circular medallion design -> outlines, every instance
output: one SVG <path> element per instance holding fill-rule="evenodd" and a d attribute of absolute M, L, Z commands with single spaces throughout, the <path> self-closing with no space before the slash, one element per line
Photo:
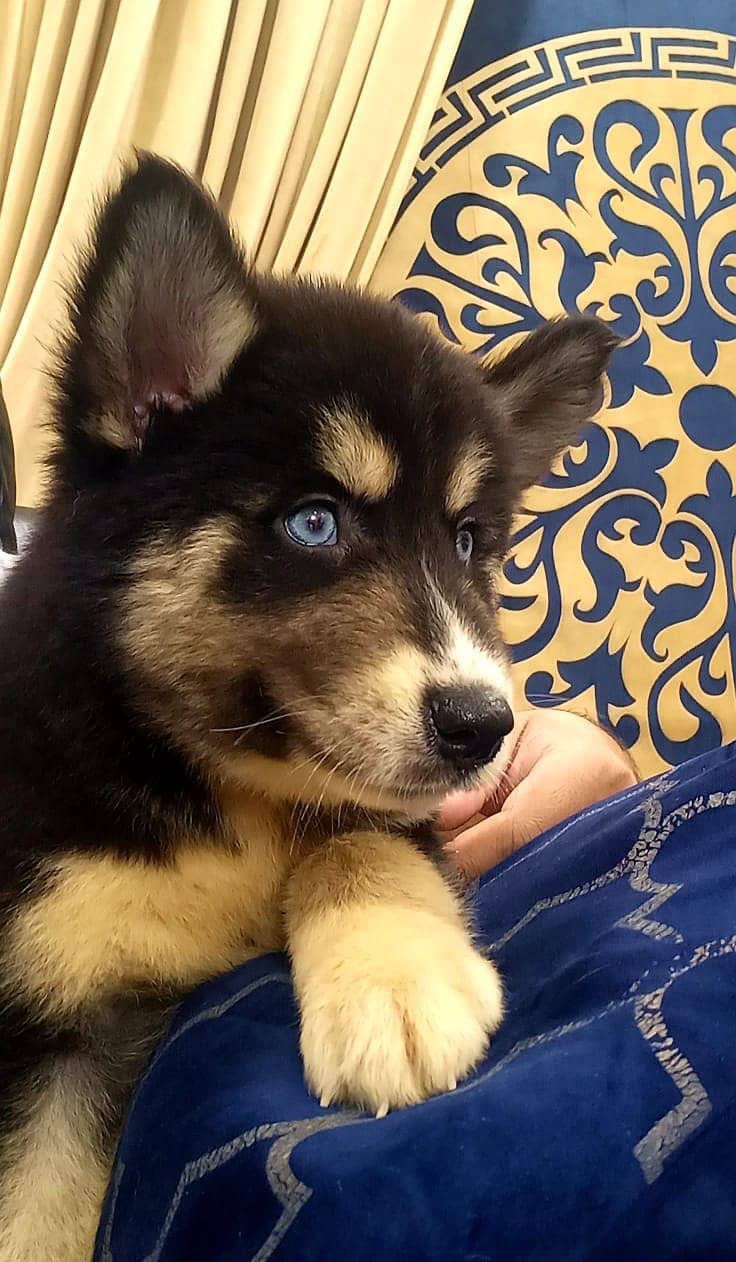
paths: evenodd
<path fill-rule="evenodd" d="M 438 110 L 398 221 L 377 270 L 376 283 L 431 320 L 450 339 L 481 355 L 502 353 L 509 340 L 563 310 L 596 312 L 624 338 L 611 366 L 609 407 L 527 500 L 519 518 L 503 587 L 504 631 L 514 653 L 517 683 L 530 702 L 597 712 L 629 746 L 647 774 L 736 736 L 736 607 L 734 595 L 736 524 L 736 44 L 724 34 L 694 31 L 614 30 L 563 38 L 488 65 L 448 91 Z"/>

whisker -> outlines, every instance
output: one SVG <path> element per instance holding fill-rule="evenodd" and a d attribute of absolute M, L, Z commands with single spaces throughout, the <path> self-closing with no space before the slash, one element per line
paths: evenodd
<path fill-rule="evenodd" d="M 296 711 L 291 711 L 284 709 L 268 716 L 250 723 L 224 727 L 217 727 L 209 729 L 211 733 L 235 733 L 233 732 L 245 733 L 255 728 L 286 719 L 302 717 L 310 713 L 307 709 Z"/>
<path fill-rule="evenodd" d="M 335 754 L 337 748 L 334 744 L 327 747 L 319 757 L 315 755 L 309 755 L 300 762 L 293 770 L 299 770 L 310 762 L 315 763 L 300 793 L 305 794 L 314 776 L 331 756 Z M 303 837 L 310 818 L 314 818 L 319 808 L 307 798 L 301 799 L 299 816 L 295 822 L 295 831 L 291 844 L 291 852 L 298 834 Z M 319 803 L 320 805 L 329 784 L 337 769 L 331 769 L 321 793 Z"/>

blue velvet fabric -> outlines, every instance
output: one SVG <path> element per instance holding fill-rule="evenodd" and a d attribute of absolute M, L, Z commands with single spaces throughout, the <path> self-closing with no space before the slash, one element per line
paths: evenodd
<path fill-rule="evenodd" d="M 732 747 L 705 755 L 576 817 L 515 855 L 485 879 L 476 896 L 479 929 L 502 969 L 508 993 L 508 1016 L 480 1070 L 454 1092 L 379 1120 L 335 1109 L 322 1110 L 304 1087 L 298 1049 L 298 1024 L 287 964 L 281 957 L 263 958 L 199 990 L 185 1006 L 137 1093 L 123 1137 L 98 1239 L 97 1262 L 319 1262 L 329 1259 L 451 1262 L 645 1259 L 649 1262 L 734 1260 L 736 1247 L 736 750 Z"/>

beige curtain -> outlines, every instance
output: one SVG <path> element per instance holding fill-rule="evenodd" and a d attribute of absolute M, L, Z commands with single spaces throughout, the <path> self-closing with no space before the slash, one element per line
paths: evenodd
<path fill-rule="evenodd" d="M 45 445 L 46 385 L 43 366 L 62 312 L 61 283 L 89 216 L 90 201 L 134 144 L 170 156 L 203 178 L 235 221 L 258 265 L 279 270 L 319 271 L 366 283 L 387 236 L 464 29 L 473 0 L 0 0 L 0 375 L 15 435 L 19 503 L 34 504 L 42 493 L 40 462 Z"/>

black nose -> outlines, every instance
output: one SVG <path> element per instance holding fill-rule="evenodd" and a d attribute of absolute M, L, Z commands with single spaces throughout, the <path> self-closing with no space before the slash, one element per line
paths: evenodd
<path fill-rule="evenodd" d="M 464 769 L 471 769 L 491 761 L 498 752 L 504 738 L 513 728 L 513 715 L 507 702 L 497 694 L 474 689 L 448 689 L 436 692 L 428 698 L 428 712 L 432 742 L 445 759 Z"/>

